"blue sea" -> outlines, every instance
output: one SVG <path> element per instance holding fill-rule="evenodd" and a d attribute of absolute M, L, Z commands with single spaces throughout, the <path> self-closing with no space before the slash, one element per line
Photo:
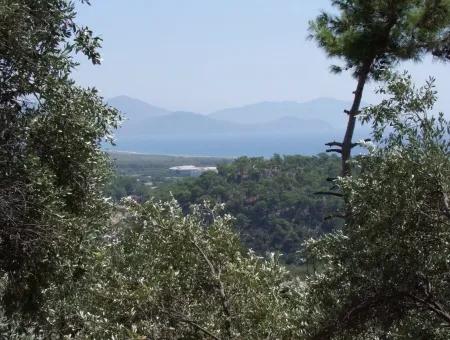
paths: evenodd
<path fill-rule="evenodd" d="M 227 135 L 209 135 L 196 137 L 188 136 L 139 136 L 131 138 L 130 137 L 117 140 L 116 145 L 112 150 L 152 154 L 175 155 L 204 156 L 233 157 L 244 156 L 256 156 L 269 157 L 275 154 L 288 155 L 294 154 L 313 155 L 326 151 L 325 143 L 335 140 L 339 140 L 343 137 L 320 135 L 240 135 Z M 357 137 L 354 139 L 365 138 L 368 136 Z"/>

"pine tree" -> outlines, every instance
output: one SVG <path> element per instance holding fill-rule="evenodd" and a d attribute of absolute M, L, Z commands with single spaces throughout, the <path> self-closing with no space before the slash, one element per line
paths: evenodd
<path fill-rule="evenodd" d="M 357 144 L 352 141 L 357 116 L 359 113 L 365 85 L 371 79 L 377 80 L 384 71 L 393 67 L 401 60 L 420 60 L 424 55 L 431 53 L 444 60 L 448 60 L 448 41 L 450 25 L 450 0 L 333 0 L 332 3 L 339 13 L 335 15 L 324 12 L 310 23 L 311 36 L 326 52 L 329 57 L 336 57 L 344 61 L 344 66 L 332 66 L 332 71 L 337 72 L 344 70 L 351 70 L 357 81 L 352 107 L 347 111 L 348 121 L 346 132 L 342 142 L 333 141 L 327 144 L 330 148 L 328 152 L 337 152 L 341 154 L 342 164 L 342 176 L 350 176 L 352 171 L 349 162 L 351 155 L 351 151 Z"/>

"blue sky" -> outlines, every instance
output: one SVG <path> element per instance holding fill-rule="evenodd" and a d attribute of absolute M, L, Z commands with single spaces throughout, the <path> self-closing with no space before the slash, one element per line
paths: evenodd
<path fill-rule="evenodd" d="M 355 82 L 348 74 L 336 75 L 329 73 L 329 65 L 334 62 L 326 58 L 324 53 L 311 41 L 307 40 L 308 21 L 314 18 L 321 9 L 330 9 L 329 0 L 99 0 L 92 0 L 92 6 L 78 5 L 78 23 L 88 25 L 104 39 L 102 53 L 103 65 L 94 67 L 83 58 L 74 76 L 80 85 L 97 87 L 106 98 L 124 94 L 141 99 L 155 105 L 174 110 L 184 110 L 205 113 L 224 108 L 264 101 L 281 101 L 285 100 L 304 101 L 320 97 L 331 97 L 350 101 Z M 436 77 L 440 98 L 437 109 L 450 113 L 450 65 L 434 62 L 429 58 L 420 64 L 407 63 L 399 67 L 409 69 L 416 80 L 421 83 L 430 75 Z M 366 91 L 365 102 L 377 102 L 373 91 L 375 87 L 372 83 Z"/>

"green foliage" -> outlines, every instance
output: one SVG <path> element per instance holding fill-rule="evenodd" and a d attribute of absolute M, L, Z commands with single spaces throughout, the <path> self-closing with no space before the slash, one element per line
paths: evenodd
<path fill-rule="evenodd" d="M 204 174 L 198 178 L 185 180 L 163 188 L 155 193 L 157 198 L 169 199 L 171 195 L 180 203 L 184 210 L 188 211 L 190 205 L 206 200 L 225 204 L 226 211 L 236 217 L 235 225 L 245 245 L 261 254 L 270 251 L 277 251 L 283 253 L 283 260 L 288 263 L 295 262 L 295 254 L 305 239 L 333 230 L 339 223 L 337 219 L 323 220 L 326 216 L 335 213 L 341 206 L 340 199 L 314 194 L 327 189 L 325 178 L 335 176 L 338 172 L 339 162 L 337 158 L 322 154 L 316 157 L 296 156 L 281 157 L 276 155 L 271 159 L 241 157 L 230 164 L 219 166 L 217 174 L 210 172 Z"/>
<path fill-rule="evenodd" d="M 431 81 L 418 90 L 413 87 L 409 76 L 390 75 L 386 77 L 386 86 L 380 91 L 388 97 L 379 105 L 368 108 L 365 112 L 364 120 L 373 120 L 374 137 L 379 146 L 371 148 L 369 155 L 362 157 L 356 162 L 361 171 L 357 177 L 341 179 L 338 184 L 345 194 L 351 208 L 351 216 L 340 231 L 308 243 L 308 256 L 322 266 L 322 271 L 309 279 L 309 297 L 311 334 L 314 339 L 355 337 L 368 338 L 448 339 L 450 320 L 450 291 L 448 282 L 450 271 L 450 213 L 448 199 L 450 191 L 450 125 L 441 114 L 438 118 L 426 115 L 435 102 L 435 92 Z"/>
<path fill-rule="evenodd" d="M 106 230 L 104 235 L 92 243 L 93 258 L 84 275 L 85 284 L 74 291 L 72 282 L 52 286 L 47 292 L 48 328 L 44 333 L 53 335 L 72 334 L 80 338 L 183 338 L 245 338 L 249 339 L 298 337 L 297 283 L 288 281 L 288 273 L 273 256 L 265 260 L 243 249 L 236 234 L 231 229 L 231 216 L 220 214 L 220 207 L 195 206 L 190 214 L 186 216 L 175 202 L 159 203 L 147 202 L 141 205 L 128 199 L 124 203 L 112 227 Z M 77 292 L 71 296 L 67 292 Z"/>
<path fill-rule="evenodd" d="M 329 152 L 336 152 L 341 155 L 342 167 L 342 176 L 351 176 L 352 170 L 350 165 L 352 149 L 357 144 L 353 142 L 353 135 L 356 124 L 356 118 L 360 113 L 360 108 L 365 84 L 371 79 L 380 80 L 384 72 L 391 70 L 401 60 L 420 60 L 425 54 L 432 54 L 443 60 L 447 60 L 448 53 L 448 38 L 450 27 L 450 0 L 332 0 L 332 4 L 339 10 L 337 15 L 324 12 L 310 23 L 311 38 L 314 38 L 330 57 L 336 57 L 345 61 L 345 70 L 352 70 L 357 83 L 351 108 L 347 110 L 348 120 L 346 131 L 342 142 L 335 141 L 328 143 L 330 147 Z M 339 72 L 344 68 L 340 66 L 332 66 L 332 72 Z"/>
<path fill-rule="evenodd" d="M 419 60 L 425 53 L 433 52 L 437 56 L 445 59 L 444 44 L 450 25 L 450 1 L 446 0 L 431 1 L 427 0 L 378 0 L 374 1 L 356 0 L 333 0 L 332 4 L 338 9 L 339 15 L 324 12 L 310 23 L 311 36 L 324 48 L 330 57 L 344 58 L 345 64 L 344 68 L 354 70 L 355 75 L 359 76 L 365 64 L 369 64 L 371 75 L 377 78 L 382 71 L 399 61 L 408 59 Z M 343 67 L 333 66 L 334 71 L 341 71 Z"/>
<path fill-rule="evenodd" d="M 147 184 L 143 183 L 141 179 L 134 176 L 123 176 L 117 175 L 113 177 L 111 182 L 106 189 L 105 195 L 113 200 L 113 201 L 118 202 L 123 198 L 128 197 L 134 197 L 141 201 L 145 201 L 151 199 L 151 189 Z"/>
<path fill-rule="evenodd" d="M 118 212 L 103 201 L 103 185 L 109 173 L 109 159 L 99 147 L 117 125 L 118 113 L 104 105 L 95 90 L 77 88 L 70 79 L 70 73 L 75 64 L 72 53 L 81 51 L 97 64 L 100 60 L 96 49 L 100 41 L 86 28 L 76 26 L 74 4 L 65 0 L 27 1 L 0 0 L 0 95 L 0 115 L 2 126 L 0 133 L 0 222 L 2 226 L 0 237 L 0 291 L 2 305 L 0 309 L 0 330 L 3 337 L 14 339 L 89 338 L 141 338 L 145 336 L 176 338 L 223 337 L 234 338 L 297 338 L 297 283 L 287 283 L 287 271 L 279 265 L 275 257 L 265 260 L 243 250 L 236 235 L 230 230 L 230 217 L 220 217 L 214 209 L 198 208 L 190 215 L 185 215 L 175 203 L 159 204 L 149 202 L 141 206 L 131 201 Z"/>
<path fill-rule="evenodd" d="M 77 25 L 74 20 L 75 15 L 74 4 L 64 0 L 37 1 L 25 0 L 0 0 L 0 225 L 0 271 L 5 283 L 1 298 L 7 316 L 18 313 L 38 320 L 43 290 L 51 281 L 75 279 L 85 256 L 81 248 L 84 238 L 105 221 L 109 213 L 103 202 L 102 187 L 109 172 L 109 160 L 99 147 L 101 143 L 117 125 L 118 113 L 102 103 L 95 90 L 77 88 L 70 79 L 70 72 L 75 65 L 71 51 L 82 52 L 95 64 L 100 61 L 97 49 L 100 42 L 88 29 Z"/>
<path fill-rule="evenodd" d="M 69 76 L 74 66 L 73 53 L 82 52 L 95 64 L 100 62 L 97 50 L 101 41 L 87 28 L 76 25 L 74 3 L 64 0 L 0 0 L 0 331 L 3 338 L 17 339 L 96 338 L 217 338 L 235 339 L 350 338 L 371 339 L 390 338 L 449 339 L 450 319 L 450 202 L 450 125 L 442 116 L 427 116 L 436 99 L 432 81 L 415 90 L 409 77 L 380 73 L 398 59 L 417 58 L 429 50 L 444 58 L 447 47 L 443 43 L 448 35 L 449 1 L 332 1 L 342 11 L 340 18 L 324 14 L 312 25 L 313 34 L 332 56 L 344 57 L 347 67 L 372 75 L 386 80 L 382 104 L 365 109 L 362 119 L 373 124 L 376 147 L 371 144 L 369 154 L 355 160 L 359 176 L 340 178 L 335 182 L 342 191 L 349 210 L 344 227 L 335 230 L 336 222 L 322 221 L 326 211 L 334 212 L 341 206 L 338 200 L 313 194 L 324 189 L 323 178 L 336 175 L 338 163 L 335 157 L 274 156 L 271 160 L 241 158 L 199 178 L 175 184 L 167 190 L 161 190 L 160 197 L 170 197 L 169 189 L 179 201 L 137 203 L 129 198 L 116 207 L 104 201 L 104 184 L 109 174 L 109 158 L 99 147 L 117 126 L 118 112 L 104 105 L 95 90 L 77 88 Z M 303 281 L 292 278 L 273 253 L 265 259 L 242 247 L 233 227 L 237 226 L 247 245 L 260 252 L 271 249 L 292 255 L 304 238 L 334 231 L 306 244 L 305 258 L 317 272 Z M 361 77 L 351 117 L 356 117 L 365 79 Z M 236 220 L 221 212 L 221 205 L 194 204 L 207 200 L 223 204 L 226 212 L 236 215 Z"/>

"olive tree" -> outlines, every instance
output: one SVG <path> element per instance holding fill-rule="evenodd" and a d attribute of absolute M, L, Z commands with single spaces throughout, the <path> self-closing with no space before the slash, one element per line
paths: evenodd
<path fill-rule="evenodd" d="M 7 315 L 11 316 L 17 313 L 37 319 L 43 291 L 51 280 L 76 280 L 83 270 L 83 255 L 80 246 L 89 233 L 102 223 L 107 214 L 101 195 L 102 186 L 108 174 L 108 161 L 100 146 L 117 125 L 118 113 L 105 105 L 94 89 L 84 89 L 77 87 L 69 77 L 76 64 L 73 57 L 76 52 L 84 53 L 95 65 L 101 61 L 98 52 L 100 41 L 88 28 L 78 25 L 75 20 L 75 4 L 66 0 L 0 0 L 0 272 L 4 281 L 1 297 L 2 305 Z"/>
<path fill-rule="evenodd" d="M 321 270 L 308 280 L 308 297 L 304 300 L 310 310 L 309 327 L 310 338 L 374 338 L 447 339 L 450 335 L 450 214 L 449 205 L 450 183 L 450 125 L 441 114 L 435 117 L 429 113 L 436 99 L 433 81 L 418 89 L 413 86 L 409 75 L 386 75 L 386 84 L 380 91 L 386 98 L 378 105 L 367 108 L 361 117 L 365 121 L 372 121 L 374 132 L 373 137 L 378 146 L 369 145 L 369 154 L 356 160 L 359 176 L 342 178 L 337 182 L 351 206 L 351 215 L 341 230 L 307 244 L 307 255 L 320 264 Z"/>
<path fill-rule="evenodd" d="M 232 231 L 233 218 L 221 214 L 221 208 L 207 205 L 194 206 L 192 212 L 186 216 L 175 201 L 163 203 L 149 201 L 141 205 L 129 199 L 124 202 L 111 227 L 106 229 L 103 237 L 92 244 L 93 257 L 84 277 L 85 283 L 74 290 L 74 282 L 52 286 L 47 293 L 48 323 L 45 330 L 46 334 L 71 334 L 77 337 L 110 338 L 189 338 L 224 339 L 297 338 L 301 334 L 297 326 L 301 310 L 298 301 L 301 292 L 299 283 L 290 279 L 287 271 L 274 256 L 264 259 L 242 248 L 238 235 Z M 67 291 L 75 291 L 69 297 Z"/>

